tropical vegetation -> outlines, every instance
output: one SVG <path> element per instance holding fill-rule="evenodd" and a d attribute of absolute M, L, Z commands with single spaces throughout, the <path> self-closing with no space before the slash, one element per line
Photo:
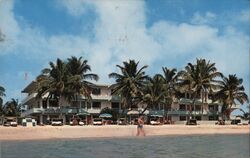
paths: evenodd
<path fill-rule="evenodd" d="M 12 98 L 11 100 L 6 102 L 4 106 L 4 115 L 7 116 L 20 116 L 21 112 L 21 105 L 18 101 L 18 99 L 16 99 Z"/>
<path fill-rule="evenodd" d="M 237 103 L 238 101 L 240 104 L 244 104 L 245 102 L 249 102 L 247 94 L 245 93 L 245 89 L 243 85 L 242 86 L 243 80 L 243 79 L 237 77 L 235 74 L 233 75 L 230 74 L 228 77 L 223 76 L 222 79 L 222 81 L 220 85 L 220 89 L 217 93 L 216 91 L 215 98 L 213 99 L 217 100 L 223 104 L 222 108 L 222 112 L 223 116 L 224 116 L 224 113 L 227 118 L 229 118 L 231 111 L 231 107 Z"/>
<path fill-rule="evenodd" d="M 238 103 L 243 104 L 249 101 L 243 85 L 243 80 L 235 75 L 230 75 L 226 77 L 216 69 L 215 63 L 208 61 L 205 59 L 196 59 L 196 63 L 188 63 L 183 70 L 179 71 L 175 68 L 162 67 L 162 74 L 156 74 L 151 77 L 145 72 L 148 67 L 147 65 L 139 66 L 139 62 L 134 60 L 125 61 L 120 65 L 116 65 L 120 72 L 114 72 L 109 74 L 109 77 L 116 81 L 110 86 L 112 94 L 120 97 L 123 110 L 124 113 L 125 109 L 131 110 L 143 106 L 142 114 L 148 109 L 156 109 L 160 106 L 164 107 L 164 109 L 168 109 L 176 98 L 184 98 L 192 100 L 189 116 L 195 117 L 192 114 L 196 100 L 201 100 L 201 110 L 203 115 L 204 106 L 207 102 L 208 97 L 214 101 L 222 104 L 222 114 L 228 117 L 232 106 Z M 64 61 L 58 58 L 55 62 L 49 62 L 49 67 L 42 70 L 40 75 L 36 79 L 36 86 L 35 90 L 38 92 L 37 97 L 45 96 L 47 94 L 47 99 L 56 99 L 59 106 L 62 104 L 62 100 L 70 102 L 78 99 L 78 95 L 83 95 L 87 100 L 91 100 L 91 92 L 96 86 L 90 81 L 97 81 L 99 78 L 97 74 L 91 73 L 91 68 L 87 61 L 80 57 L 78 58 L 73 56 Z M 21 106 L 16 99 L 10 99 L 12 100 L 5 103 L 0 109 L 1 114 L 12 116 L 13 115 L 19 115 Z M 2 97 L 5 96 L 5 89 L 0 85 L 0 103 L 3 104 Z M 109 113 L 117 117 L 117 114 L 113 111 L 109 109 L 106 109 L 101 112 Z"/>
<path fill-rule="evenodd" d="M 89 99 L 91 99 L 91 98 L 90 94 L 92 89 L 94 88 L 94 84 L 89 81 L 89 80 L 93 80 L 97 81 L 99 79 L 98 75 L 91 73 L 87 73 L 92 70 L 91 69 L 90 65 L 88 65 L 87 60 L 82 60 L 82 57 L 78 58 L 77 58 L 73 56 L 66 61 L 62 61 L 62 60 L 58 58 L 56 62 L 57 63 L 49 62 L 50 68 L 46 68 L 42 70 L 41 74 L 37 77 L 37 89 L 38 93 L 37 97 L 39 97 L 43 96 L 48 93 L 48 95 L 47 99 L 52 98 L 56 99 L 57 100 L 59 105 L 61 105 L 62 100 L 64 99 L 69 102 L 76 99 L 78 95 L 82 95 Z"/>
<path fill-rule="evenodd" d="M 3 115 L 4 111 L 3 106 L 3 101 L 2 97 L 6 96 L 5 95 L 5 88 L 1 86 L 0 87 L 0 116 Z"/>
<path fill-rule="evenodd" d="M 202 99 L 202 114 L 203 116 L 203 111 L 204 101 L 208 101 L 206 100 L 208 97 L 209 93 L 211 94 L 219 88 L 219 80 L 217 80 L 217 78 L 222 77 L 222 73 L 218 72 L 216 66 L 215 68 L 215 63 L 210 63 L 210 61 L 206 61 L 205 59 L 196 59 L 196 64 L 188 63 L 184 70 L 180 72 L 180 83 L 183 89 L 189 93 L 192 100 L 192 106 L 190 109 L 190 114 L 194 108 L 195 101 L 198 99 Z"/>
<path fill-rule="evenodd" d="M 112 92 L 112 94 L 119 95 L 121 98 L 121 102 L 123 109 L 129 109 L 136 108 L 141 100 L 142 97 L 144 93 L 143 92 L 144 88 L 147 84 L 147 81 L 148 77 L 145 73 L 145 69 L 149 66 L 145 65 L 140 68 L 138 67 L 139 62 L 135 62 L 135 60 L 130 60 L 127 62 L 123 62 L 123 66 L 117 65 L 117 66 L 120 70 L 121 73 L 118 73 L 114 72 L 109 74 L 109 78 L 114 78 L 116 82 L 111 86 Z"/>
<path fill-rule="evenodd" d="M 178 73 L 176 69 L 168 69 L 167 67 L 163 67 L 163 74 L 157 74 L 152 78 L 145 74 L 145 70 L 148 66 L 144 66 L 138 70 L 138 62 L 131 60 L 127 62 L 123 62 L 123 66 L 117 65 L 121 73 L 116 73 L 116 72 L 109 74 L 109 78 L 114 78 L 115 82 L 112 86 L 112 94 L 120 95 L 123 107 L 130 109 L 132 107 L 138 107 L 139 103 L 145 105 L 143 113 L 147 109 L 154 109 L 160 105 L 169 106 L 172 104 L 174 98 L 186 98 L 192 100 L 190 111 L 190 117 L 194 117 L 192 113 L 196 101 L 200 99 L 202 103 L 201 108 L 201 114 L 203 115 L 204 106 L 208 98 L 213 98 L 213 101 L 218 101 L 223 104 L 223 113 L 231 108 L 231 106 L 238 103 L 243 104 L 248 101 L 248 97 L 244 91 L 244 87 L 241 85 L 243 81 L 235 76 L 229 75 L 229 78 L 224 77 L 222 73 L 217 70 L 215 64 L 205 59 L 196 59 L 196 63 L 188 63 L 184 70 L 179 71 Z"/>

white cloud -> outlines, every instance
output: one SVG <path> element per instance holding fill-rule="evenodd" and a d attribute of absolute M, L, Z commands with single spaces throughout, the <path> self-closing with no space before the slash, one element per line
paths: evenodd
<path fill-rule="evenodd" d="M 12 10 L 13 8 L 13 0 L 9 0 L 7 1 L 0 1 L 0 27 L 1 33 L 5 36 L 4 41 L 3 40 L 0 44 L 0 49 L 3 51 L 0 51 L 0 53 L 4 53 L 11 49 L 15 47 L 16 44 L 15 41 L 14 41 L 21 31 L 15 18 L 14 19 L 14 14 Z"/>
<path fill-rule="evenodd" d="M 203 17 L 199 12 L 195 12 L 197 13 L 194 13 L 192 20 L 191 18 L 191 23 L 196 24 L 206 24 L 211 22 L 216 19 L 216 14 L 210 12 L 206 12 Z"/>
<path fill-rule="evenodd" d="M 84 14 L 87 10 L 90 4 L 91 4 L 91 0 L 57 0 L 57 4 L 59 4 L 59 5 L 64 7 L 68 13 L 74 16 L 76 16 L 76 17 L 81 15 Z"/>
<path fill-rule="evenodd" d="M 250 11 L 248 10 L 245 10 L 241 11 L 237 18 L 241 21 L 244 22 L 250 23 Z"/>

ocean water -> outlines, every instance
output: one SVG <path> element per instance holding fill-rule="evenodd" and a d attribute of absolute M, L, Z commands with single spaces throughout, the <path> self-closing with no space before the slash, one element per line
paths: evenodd
<path fill-rule="evenodd" d="M 0 158 L 249 158 L 250 156 L 249 140 L 250 136 L 246 134 L 240 135 L 208 135 L 186 136 L 168 136 L 146 137 L 113 138 L 70 139 L 60 140 L 23 141 L 1 141 L 1 153 Z"/>

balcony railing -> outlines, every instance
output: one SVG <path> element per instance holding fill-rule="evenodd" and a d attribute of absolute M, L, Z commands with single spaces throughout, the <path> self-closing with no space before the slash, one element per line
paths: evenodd
<path fill-rule="evenodd" d="M 165 114 L 172 115 L 188 115 L 191 113 L 189 111 L 185 110 L 169 110 L 171 111 L 166 111 Z M 202 115 L 202 111 L 192 111 L 191 114 L 194 115 Z M 204 115 L 208 114 L 208 112 L 204 110 L 203 112 L 203 116 Z"/>
<path fill-rule="evenodd" d="M 235 104 L 231 106 L 231 109 L 240 109 L 240 105 L 239 104 Z"/>
<path fill-rule="evenodd" d="M 111 100 L 112 98 L 112 96 L 110 95 L 95 95 L 91 94 L 92 99 L 97 100 Z"/>

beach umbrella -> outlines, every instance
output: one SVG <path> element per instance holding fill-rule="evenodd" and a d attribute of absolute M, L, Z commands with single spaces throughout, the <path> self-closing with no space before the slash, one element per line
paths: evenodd
<path fill-rule="evenodd" d="M 99 117 L 102 118 L 111 118 L 112 116 L 112 115 L 107 113 L 103 113 L 102 115 L 101 113 Z"/>

